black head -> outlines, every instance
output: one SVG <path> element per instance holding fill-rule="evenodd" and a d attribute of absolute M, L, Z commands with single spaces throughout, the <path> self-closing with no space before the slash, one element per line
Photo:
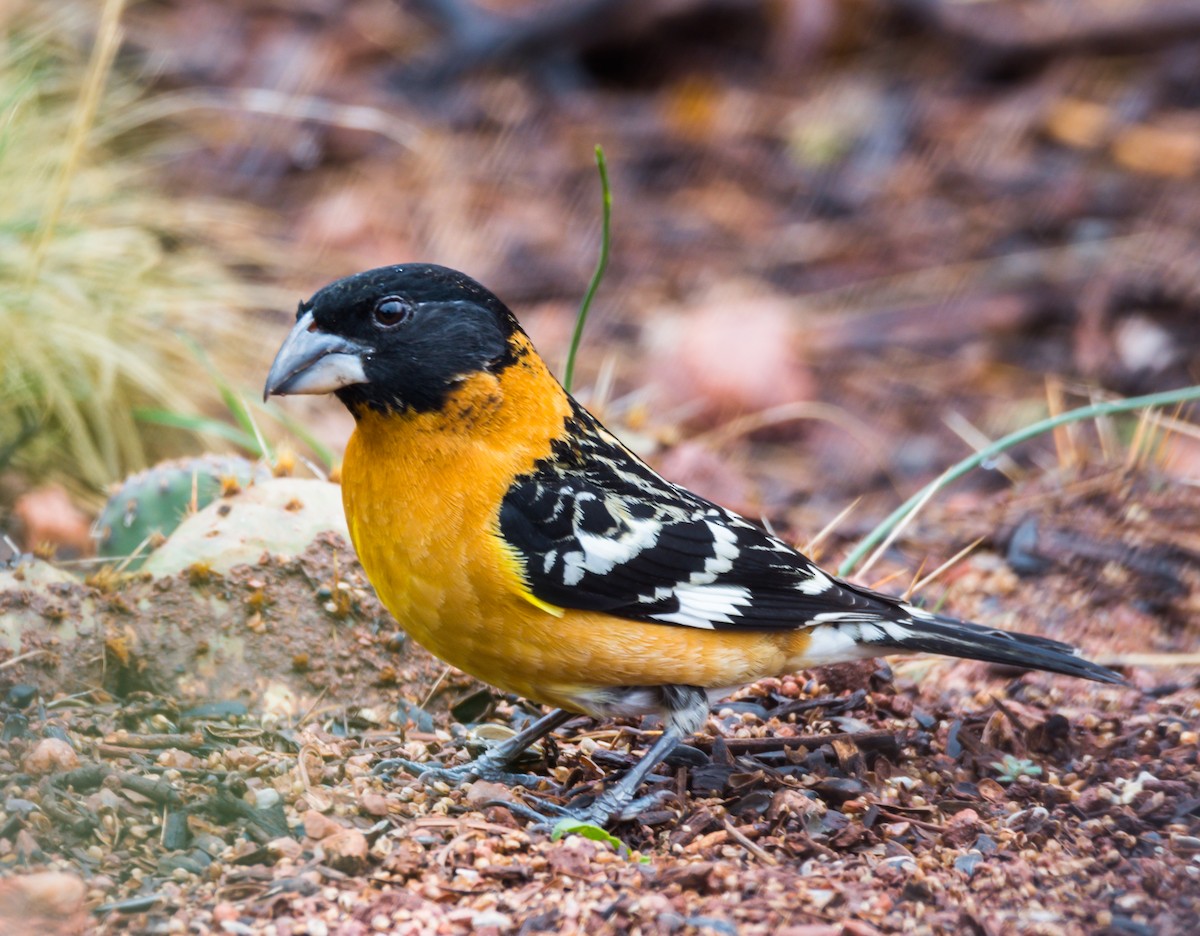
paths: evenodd
<path fill-rule="evenodd" d="M 366 407 L 382 411 L 411 409 L 420 412 L 440 409 L 453 389 L 469 376 L 482 371 L 495 373 L 514 362 L 517 351 L 512 339 L 522 332 L 514 316 L 498 298 L 473 280 L 453 270 L 435 265 L 407 264 L 374 269 L 341 279 L 321 289 L 298 307 L 297 322 L 279 350 L 266 381 L 265 395 L 334 392 L 354 413 Z"/>

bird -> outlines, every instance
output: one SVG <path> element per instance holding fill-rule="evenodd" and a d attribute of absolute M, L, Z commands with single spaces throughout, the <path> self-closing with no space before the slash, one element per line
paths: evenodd
<path fill-rule="evenodd" d="M 408 769 L 452 781 L 505 777 L 528 746 L 580 714 L 600 718 L 658 715 L 662 732 L 638 762 L 572 817 L 601 826 L 637 815 L 639 789 L 651 772 L 706 721 L 711 704 L 748 683 L 826 664 L 923 651 L 1121 684 L 1120 674 L 1085 659 L 1068 643 L 958 620 L 835 577 L 752 521 L 661 477 L 561 386 L 506 304 L 469 276 L 440 265 L 412 263 L 375 268 L 336 280 L 299 304 L 296 319 L 269 368 L 263 396 L 333 393 L 355 418 L 341 468 L 342 497 L 352 544 L 379 598 L 411 638 L 444 661 L 495 687 L 553 709 L 471 762 L 453 768 L 400 763 Z"/>

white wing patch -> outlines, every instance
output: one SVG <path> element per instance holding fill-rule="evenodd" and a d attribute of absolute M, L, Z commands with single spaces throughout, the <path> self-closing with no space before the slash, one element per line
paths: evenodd
<path fill-rule="evenodd" d="M 810 617 L 809 623 L 815 625 L 829 625 L 842 626 L 847 634 L 857 633 L 859 640 L 869 642 L 880 642 L 886 640 L 901 642 L 910 636 L 910 629 L 904 623 L 883 618 L 877 611 L 853 611 L 842 611 L 822 612 Z"/>
<path fill-rule="evenodd" d="M 629 532 L 618 538 L 592 534 L 580 528 L 576 532 L 576 540 L 581 549 L 565 552 L 562 557 L 564 563 L 563 580 L 568 587 L 579 584 L 586 573 L 601 575 L 611 572 L 617 565 L 630 562 L 645 550 L 655 546 L 663 525 L 652 519 L 639 521 L 631 518 L 627 522 Z"/>
<path fill-rule="evenodd" d="M 895 642 L 900 643 L 912 637 L 912 629 L 907 625 L 896 620 L 880 619 L 876 623 L 886 634 L 888 639 Z M 933 619 L 933 616 L 926 612 L 922 612 L 921 617 L 927 619 Z"/>
<path fill-rule="evenodd" d="M 730 572 L 740 552 L 736 544 L 737 536 L 731 529 L 718 523 L 705 520 L 706 525 L 713 535 L 712 545 L 715 555 L 705 560 L 703 572 L 693 572 L 688 579 L 691 585 L 706 585 L 716 581 L 720 575 Z"/>
<path fill-rule="evenodd" d="M 741 609 L 752 605 L 752 596 L 750 590 L 744 586 L 722 585 L 702 585 L 680 584 L 667 592 L 678 600 L 679 609 L 675 612 L 651 615 L 655 620 L 706 629 L 713 629 L 716 623 L 733 624 L 734 618 L 741 615 Z"/>
<path fill-rule="evenodd" d="M 809 618 L 809 623 L 816 625 L 823 624 L 849 624 L 872 623 L 878 621 L 878 616 L 875 612 L 850 610 L 852 611 L 839 611 L 821 612 Z"/>
<path fill-rule="evenodd" d="M 810 574 L 795 585 L 796 589 L 805 595 L 818 595 L 835 587 L 834 582 L 824 573 L 820 569 L 810 565 L 809 570 Z"/>

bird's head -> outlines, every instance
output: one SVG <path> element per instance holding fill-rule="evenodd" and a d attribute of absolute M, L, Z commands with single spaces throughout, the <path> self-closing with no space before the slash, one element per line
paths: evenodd
<path fill-rule="evenodd" d="M 267 378 L 264 395 L 335 393 L 356 415 L 363 410 L 428 412 L 440 409 L 454 389 L 473 374 L 498 372 L 514 362 L 527 342 L 515 317 L 501 301 L 475 281 L 451 269 L 434 265 L 406 264 L 374 269 L 337 280 L 299 305 L 296 323 L 277 353 Z"/>

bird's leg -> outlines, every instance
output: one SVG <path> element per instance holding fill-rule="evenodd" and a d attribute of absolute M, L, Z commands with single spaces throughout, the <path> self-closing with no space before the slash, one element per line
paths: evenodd
<path fill-rule="evenodd" d="M 504 807 L 519 817 L 532 821 L 539 828 L 551 831 L 560 820 L 569 819 L 603 828 L 613 821 L 629 821 L 635 819 L 646 810 L 657 806 L 675 795 L 674 789 L 661 789 L 637 798 L 635 794 L 652 770 L 667 757 L 687 733 L 669 726 L 639 762 L 619 780 L 609 786 L 590 805 L 581 807 L 563 806 L 543 801 L 536 807 L 515 801 L 498 799 L 490 801 L 484 805 Z"/>
<path fill-rule="evenodd" d="M 610 785 L 588 806 L 548 806 L 547 811 L 557 818 L 569 818 L 602 827 L 613 821 L 626 821 L 634 819 L 647 808 L 661 803 L 665 794 L 669 796 L 672 792 L 660 790 L 635 799 L 638 790 L 653 770 L 671 754 L 684 738 L 698 730 L 706 718 L 709 708 L 707 694 L 704 689 L 693 686 L 666 685 L 651 688 L 657 695 L 664 726 L 662 734 L 637 763 L 618 780 Z M 530 816 L 533 810 L 520 810 L 521 815 Z M 549 823 L 549 817 L 543 817 L 543 822 Z M 636 687 L 644 692 L 646 687 Z"/>
<path fill-rule="evenodd" d="M 622 821 L 634 818 L 647 807 L 661 801 L 661 791 L 635 800 L 636 793 L 649 774 L 664 761 L 689 733 L 674 722 L 669 722 L 660 736 L 643 757 L 618 780 L 607 787 L 591 805 L 580 809 L 567 808 L 563 815 L 604 828 L 612 820 Z"/>
<path fill-rule="evenodd" d="M 505 741 L 494 745 L 473 761 L 450 768 L 396 758 L 381 761 L 373 768 L 375 773 L 387 773 L 399 768 L 427 782 L 438 781 L 454 784 L 479 779 L 516 785 L 535 786 L 546 778 L 536 775 L 513 773 L 506 770 L 529 746 L 574 717 L 572 713 L 556 708 Z"/>

